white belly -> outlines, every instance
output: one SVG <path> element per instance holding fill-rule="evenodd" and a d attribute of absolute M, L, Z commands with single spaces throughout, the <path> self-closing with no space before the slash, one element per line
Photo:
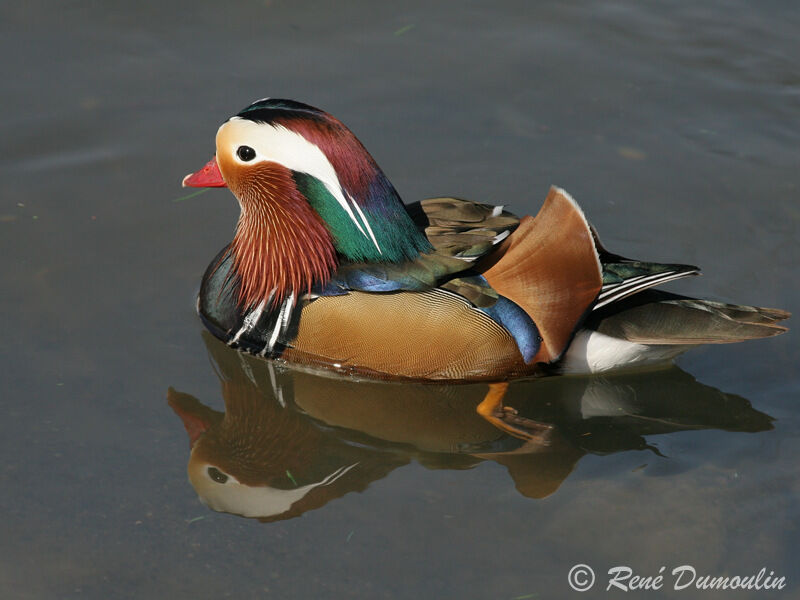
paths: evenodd
<path fill-rule="evenodd" d="M 668 362 L 678 355 L 692 347 L 691 345 L 646 345 L 611 337 L 595 331 L 582 330 L 577 333 L 561 363 L 563 372 L 572 374 L 595 373 L 630 367 L 638 367 Z"/>

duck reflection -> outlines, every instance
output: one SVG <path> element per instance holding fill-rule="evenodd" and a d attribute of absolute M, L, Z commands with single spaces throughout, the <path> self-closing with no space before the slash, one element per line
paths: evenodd
<path fill-rule="evenodd" d="M 487 412 L 487 384 L 443 385 L 357 381 L 295 370 L 244 355 L 204 333 L 204 339 L 222 385 L 225 412 L 214 410 L 190 395 L 169 389 L 168 402 L 183 423 L 190 440 L 189 479 L 202 501 L 212 509 L 268 521 L 287 519 L 320 507 L 349 492 L 362 490 L 412 459 L 430 468 L 467 469 L 487 459 L 505 465 L 520 494 L 537 499 L 554 493 L 584 455 L 633 450 L 657 451 L 644 437 L 698 428 L 750 432 L 772 429 L 772 417 L 753 409 L 747 400 L 704 385 L 676 367 L 652 372 L 601 377 L 555 377 L 513 383 L 502 402 L 515 408 L 506 410 L 500 419 Z"/>

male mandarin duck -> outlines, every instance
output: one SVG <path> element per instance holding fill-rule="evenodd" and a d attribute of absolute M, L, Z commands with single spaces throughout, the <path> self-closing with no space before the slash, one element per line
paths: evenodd
<path fill-rule="evenodd" d="M 607 251 L 575 201 L 563 190 L 553 187 L 536 217 L 519 218 L 499 207 L 453 198 L 432 198 L 406 206 L 375 161 L 347 126 L 322 110 L 292 100 L 263 98 L 223 123 L 216 136 L 216 155 L 203 169 L 184 178 L 185 187 L 229 187 L 242 208 L 233 241 L 214 258 L 203 277 L 197 312 L 211 332 L 234 348 L 296 364 L 385 379 L 501 381 L 542 373 L 584 373 L 665 362 L 697 344 L 734 342 L 777 335 L 787 330 L 776 323 L 790 316 L 786 311 L 701 300 L 650 289 L 658 284 L 699 273 L 697 266 L 634 261 Z M 502 384 L 489 394 L 502 397 Z"/>

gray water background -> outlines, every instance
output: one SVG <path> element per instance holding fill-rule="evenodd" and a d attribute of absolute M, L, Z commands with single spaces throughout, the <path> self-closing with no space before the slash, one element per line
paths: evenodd
<path fill-rule="evenodd" d="M 800 357 L 795 332 L 767 341 L 695 350 L 678 363 L 701 382 L 741 396 L 774 419 L 774 430 L 757 433 L 685 430 L 653 439 L 664 458 L 644 450 L 585 456 L 555 494 L 536 501 L 518 494 L 501 465 L 486 461 L 469 470 L 434 470 L 412 461 L 359 493 L 351 493 L 299 518 L 270 524 L 207 511 L 186 481 L 187 439 L 164 399 L 171 385 L 220 407 L 219 382 L 210 366 L 193 302 L 204 266 L 231 237 L 238 207 L 225 189 L 182 200 L 180 179 L 210 158 L 217 125 L 251 101 L 266 96 L 294 98 L 324 108 L 348 124 L 372 153 L 406 201 L 445 194 L 505 205 L 518 214 L 535 213 L 552 183 L 570 190 L 613 251 L 640 258 L 700 264 L 706 275 L 670 289 L 731 301 L 799 310 L 800 188 L 800 11 L 796 2 L 482 2 L 335 3 L 275 2 L 25 2 L 0 5 L 0 220 L 3 416 L 0 432 L 0 596 L 4 598 L 571 598 L 565 575 L 574 563 L 590 563 L 599 573 L 623 563 L 646 575 L 684 563 L 710 574 L 752 574 L 764 567 L 788 578 L 787 599 L 800 594 L 798 484 Z M 640 597 L 675 597 L 651 592 Z"/>

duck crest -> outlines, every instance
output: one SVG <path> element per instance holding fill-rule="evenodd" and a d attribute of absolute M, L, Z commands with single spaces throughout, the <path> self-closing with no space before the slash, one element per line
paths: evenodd
<path fill-rule="evenodd" d="M 293 164 L 289 165 L 296 188 L 321 218 L 333 241 L 337 253 L 346 261 L 390 263 L 414 259 L 420 254 L 432 250 L 430 243 L 414 224 L 395 189 L 366 149 L 346 126 L 329 114 L 308 105 L 288 100 L 267 99 L 251 104 L 235 117 L 271 126 L 274 134 L 285 139 L 293 134 L 302 138 L 297 148 L 300 152 L 305 144 L 309 158 L 319 151 L 318 163 L 308 166 L 303 164 L 303 159 L 293 155 Z"/>

